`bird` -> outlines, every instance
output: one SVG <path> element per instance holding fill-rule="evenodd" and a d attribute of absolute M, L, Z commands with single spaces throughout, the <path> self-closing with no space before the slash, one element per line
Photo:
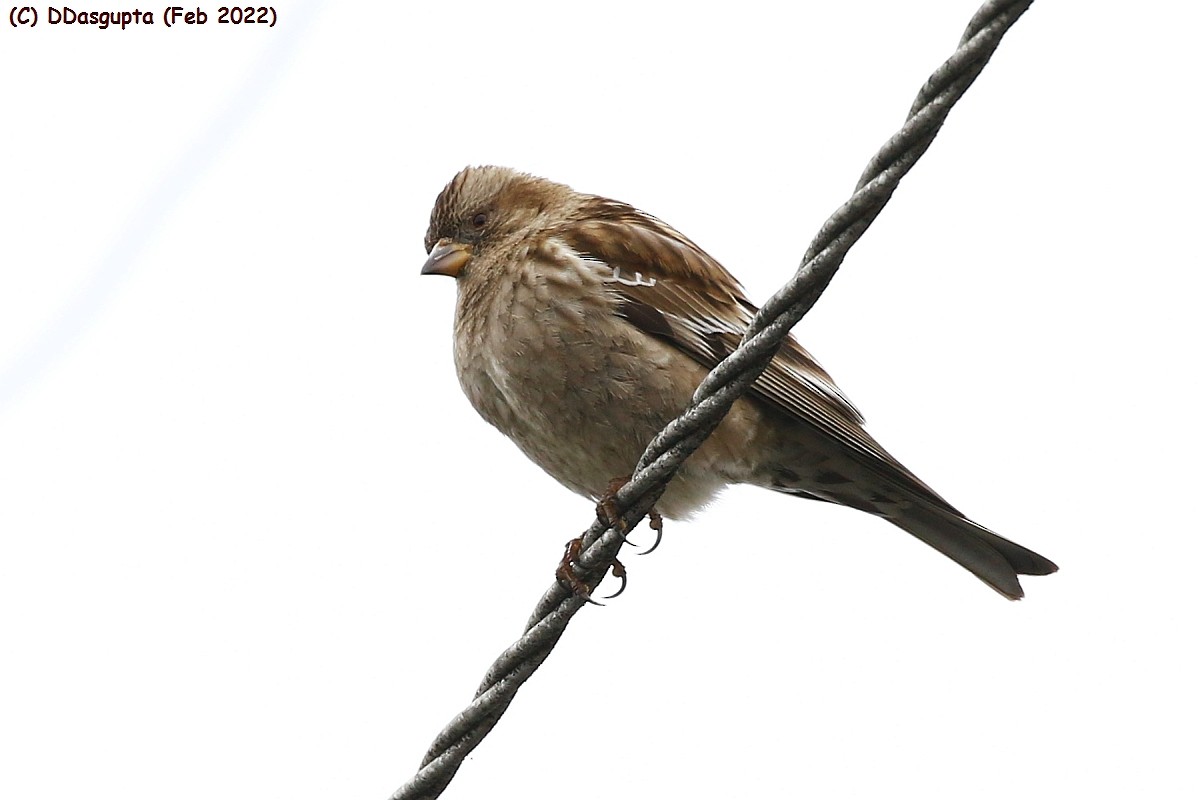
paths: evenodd
<path fill-rule="evenodd" d="M 687 406 L 697 385 L 738 343 L 757 310 L 732 274 L 691 240 L 661 220 L 630 205 L 505 167 L 472 165 L 458 172 L 436 198 L 424 242 L 427 256 L 420 274 L 453 277 L 457 286 L 453 330 L 453 356 L 459 382 L 473 408 L 564 487 L 599 503 L 612 494 L 614 482 L 631 473 L 651 439 Z M 790 334 L 768 367 L 697 451 L 684 462 L 655 505 L 669 519 L 689 519 L 729 485 L 749 484 L 801 498 L 839 504 L 883 518 L 958 563 L 1004 597 L 1017 600 L 1024 595 L 1018 575 L 1045 575 L 1058 568 L 1048 559 L 973 522 L 907 469 L 866 432 L 862 415 L 813 357 Z"/>

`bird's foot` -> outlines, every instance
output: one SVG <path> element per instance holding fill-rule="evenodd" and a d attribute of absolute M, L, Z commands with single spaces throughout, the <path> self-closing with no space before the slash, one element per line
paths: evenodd
<path fill-rule="evenodd" d="M 624 537 L 630 529 L 624 519 L 620 516 L 619 509 L 616 503 L 616 493 L 629 482 L 631 476 L 617 477 L 610 481 L 606 490 L 597 503 L 596 512 L 598 519 L 609 527 L 617 530 Z"/>
<path fill-rule="evenodd" d="M 619 514 L 616 502 L 616 493 L 629 482 L 631 476 L 612 479 L 609 484 L 605 493 L 598 502 L 596 512 L 599 519 L 608 526 L 617 530 L 624 537 L 630 531 L 625 521 Z M 639 555 L 647 555 L 654 551 L 661 544 L 663 536 L 663 519 L 660 513 L 653 507 L 648 511 L 649 527 L 656 532 L 655 542 Z"/>
<path fill-rule="evenodd" d="M 595 605 L 604 605 L 592 598 L 591 593 L 595 587 L 589 584 L 580 577 L 575 568 L 575 563 L 582 550 L 582 537 L 576 537 L 567 543 L 561 560 L 556 571 L 556 578 L 576 595 Z M 614 557 L 610 566 L 614 577 L 620 578 L 621 584 L 619 590 L 603 599 L 613 599 L 622 594 L 627 585 L 627 573 L 623 564 Z M 600 578 L 604 577 L 602 572 Z"/>
<path fill-rule="evenodd" d="M 596 586 L 581 578 L 576 569 L 577 560 L 583 549 L 582 536 L 568 541 L 556 572 L 556 578 L 567 588 L 590 603 L 602 605 L 592 598 L 591 593 Z M 616 494 L 630 479 L 629 475 L 612 480 L 597 503 L 596 510 L 598 519 L 610 528 L 617 530 L 623 540 L 630 529 L 620 513 L 616 501 Z M 663 519 L 656 509 L 652 508 L 648 511 L 649 525 L 656 534 L 655 543 L 641 555 L 648 554 L 656 549 L 662 541 Z M 613 576 L 621 581 L 620 589 L 603 599 L 613 599 L 622 594 L 627 586 L 627 571 L 623 564 L 614 557 L 610 566 Z M 596 585 L 603 576 L 603 572 L 595 581 Z"/>

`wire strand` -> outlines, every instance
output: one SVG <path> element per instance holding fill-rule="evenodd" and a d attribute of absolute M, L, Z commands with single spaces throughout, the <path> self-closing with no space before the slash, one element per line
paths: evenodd
<path fill-rule="evenodd" d="M 929 147 L 952 108 L 983 70 L 1005 33 L 1029 7 L 1033 0 L 994 0 L 981 6 L 969 23 L 956 51 L 932 73 L 918 94 L 901 129 L 885 143 L 867 165 L 852 195 L 821 227 L 792 278 L 760 308 L 739 346 L 713 369 L 699 385 L 688 408 L 651 441 L 630 480 L 615 494 L 618 514 L 630 530 L 643 519 L 682 464 L 714 430 L 738 397 L 745 393 L 765 369 L 793 326 L 810 310 L 829 283 L 847 253 L 887 204 L 901 179 Z M 431 745 L 416 775 L 392 795 L 393 800 L 430 800 L 441 795 L 465 758 L 498 722 L 520 687 L 547 658 L 573 616 L 586 601 L 556 582 L 540 599 L 521 638 L 500 655 L 487 672 L 472 702 L 447 725 Z M 625 538 L 598 518 L 583 535 L 583 549 L 576 561 L 584 579 L 599 579 L 617 554 Z"/>

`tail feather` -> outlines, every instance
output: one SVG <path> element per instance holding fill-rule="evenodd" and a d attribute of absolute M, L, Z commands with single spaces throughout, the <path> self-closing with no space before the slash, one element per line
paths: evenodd
<path fill-rule="evenodd" d="M 995 534 L 967 519 L 948 511 L 917 502 L 891 516 L 888 520 L 963 566 L 1001 594 L 1011 599 L 1020 599 L 1024 594 L 1017 575 L 1045 575 L 1057 571 L 1057 566 L 1043 556 Z"/>

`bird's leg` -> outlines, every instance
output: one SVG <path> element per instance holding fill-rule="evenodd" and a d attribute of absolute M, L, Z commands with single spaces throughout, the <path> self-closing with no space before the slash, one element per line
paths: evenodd
<path fill-rule="evenodd" d="M 573 565 L 575 560 L 580 554 L 582 550 L 582 537 L 577 537 L 567 542 L 562 558 L 556 570 L 556 578 L 575 594 L 593 603 L 590 596 L 591 589 L 576 573 Z"/>
<path fill-rule="evenodd" d="M 568 542 L 556 571 L 556 578 L 574 593 L 592 603 L 597 604 L 591 597 L 592 586 L 580 578 L 575 569 L 576 562 L 582 551 L 582 537 L 577 537 Z M 630 479 L 630 475 L 611 480 L 596 506 L 597 517 L 609 527 L 618 531 L 624 539 L 629 529 L 616 504 L 616 494 Z M 627 586 L 627 570 L 615 556 L 611 563 L 612 575 L 621 580 L 621 586 L 617 591 L 604 599 L 612 599 L 622 594 Z M 648 513 L 651 528 L 656 531 L 657 536 L 654 544 L 646 553 L 653 551 L 661 541 L 663 525 L 662 517 L 653 507 Z"/>
<path fill-rule="evenodd" d="M 556 571 L 556 578 L 576 595 L 581 597 L 593 604 L 603 605 L 592 599 L 591 594 L 593 587 L 579 577 L 574 567 L 576 560 L 582 551 L 582 537 L 576 537 L 567 543 L 561 560 Z M 627 573 L 622 563 L 614 557 L 611 564 L 612 574 L 621 580 L 621 587 L 614 593 L 604 599 L 611 599 L 617 597 L 625 590 L 627 583 Z"/>
<path fill-rule="evenodd" d="M 568 542 L 556 573 L 558 580 L 578 595 L 593 603 L 597 603 L 590 596 L 592 587 L 579 578 L 573 565 L 582 551 L 582 538 L 578 537 Z M 620 514 L 616 502 L 616 494 L 630 479 L 630 475 L 613 479 L 597 503 L 596 512 L 600 521 L 619 532 L 623 539 L 628 532 L 628 526 Z M 649 525 L 656 534 L 655 543 L 642 554 L 648 554 L 656 549 L 662 541 L 663 518 L 653 506 L 648 512 Z M 611 563 L 612 574 L 621 581 L 620 589 L 604 599 L 614 599 L 624 592 L 627 586 L 627 570 L 615 556 Z"/>
<path fill-rule="evenodd" d="M 597 503 L 597 515 L 599 519 L 610 527 L 617 529 L 624 537 L 628 532 L 628 527 L 623 518 L 618 515 L 616 503 L 616 493 L 631 480 L 631 475 L 613 479 L 609 484 L 605 493 Z M 661 514 L 652 506 L 648 512 L 649 526 L 656 534 L 655 542 L 639 555 L 647 555 L 654 551 L 661 543 L 663 536 L 663 519 Z"/>
<path fill-rule="evenodd" d="M 617 530 L 624 537 L 628 532 L 628 525 L 620 515 L 616 502 L 616 493 L 629 482 L 631 476 L 617 477 L 610 481 L 606 490 L 597 503 L 596 510 L 597 517 L 609 527 Z"/>

